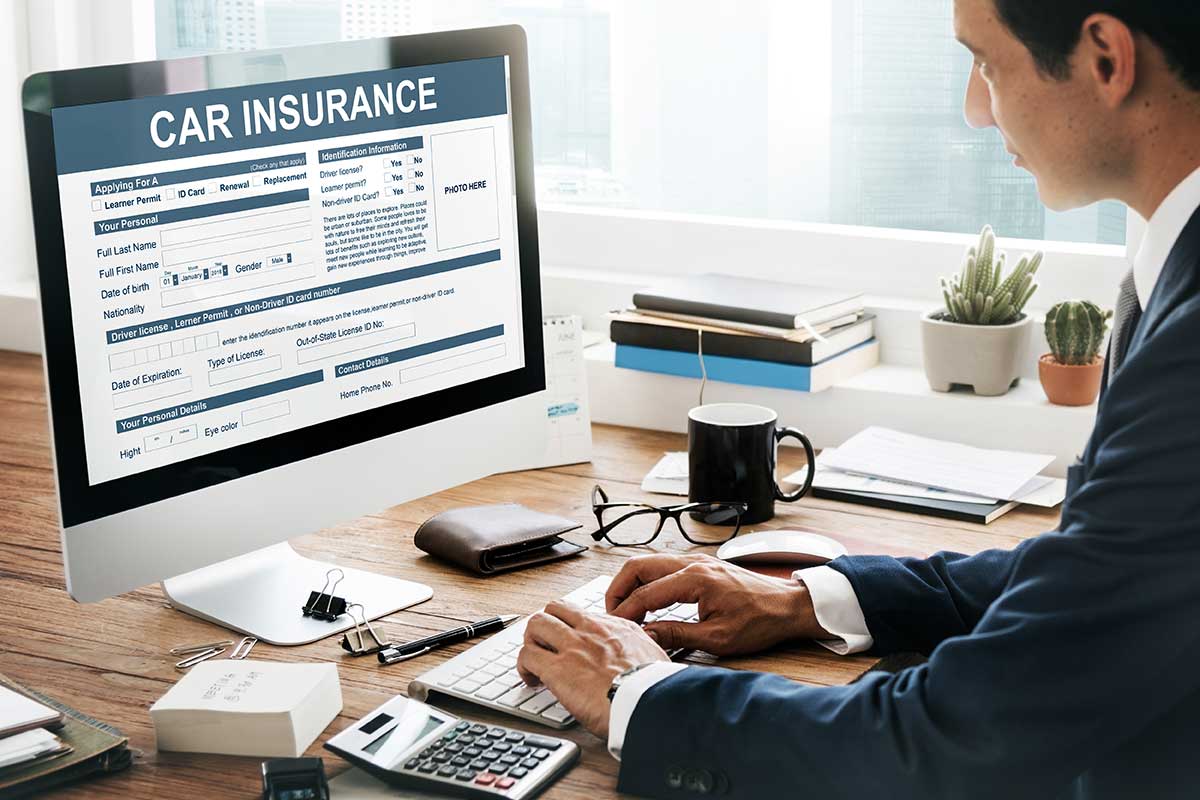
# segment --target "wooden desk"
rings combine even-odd
[[[148,708],[179,678],[167,650],[174,645],[224,638],[216,627],[168,608],[157,586],[96,604],[76,605],[64,590],[41,364],[36,357],[0,352],[0,598],[6,606],[0,644],[0,671],[122,729],[141,753],[130,771],[59,792],[56,796],[89,798],[256,797],[259,790],[259,759],[156,753]],[[613,498],[640,498],[639,481],[665,450],[686,449],[683,437],[597,425],[594,460],[589,464],[491,477],[302,538],[296,544],[304,554],[424,582],[434,587],[434,599],[383,621],[390,634],[403,640],[499,613],[533,611],[596,575],[615,573],[637,549],[611,550],[599,547],[580,557],[535,570],[483,579],[474,578],[423,555],[411,545],[417,524],[436,512],[462,505],[514,501],[590,524],[589,491],[599,481]],[[923,556],[944,548],[968,553],[1011,545],[1056,526],[1057,513],[1019,510],[986,527],[807,498],[794,506],[779,504],[779,516],[766,527],[801,527],[839,538],[851,552]],[[299,648],[255,647],[254,658],[285,661],[329,660],[338,663],[346,707],[325,734],[337,732],[407,686],[410,679],[463,647],[382,669],[374,659],[345,657],[335,638]],[[868,657],[839,658],[812,644],[797,644],[755,657],[722,660],[723,666],[771,671],[814,685],[843,684],[873,664]],[[565,734],[583,746],[583,762],[548,792],[547,798],[592,798],[615,795],[617,766],[598,739],[577,730]],[[446,706],[461,715],[529,728],[524,723],[462,703]],[[325,757],[331,777],[346,765],[320,748],[324,735],[308,754]],[[665,534],[657,545],[677,551],[695,550],[679,537]],[[803,458],[783,450],[784,468],[795,468]],[[246,525],[254,525],[253,511],[247,512]]]

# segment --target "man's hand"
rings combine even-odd
[[[608,734],[610,706],[607,696],[613,679],[629,668],[656,661],[669,661],[667,654],[645,634],[637,623],[614,617],[588,614],[569,604],[555,602],[530,618],[526,628],[524,645],[518,658],[517,669],[527,685],[534,686],[544,684],[584,727],[605,740]]]
[[[641,623],[647,613],[678,603],[696,603],[699,607],[699,623],[655,622],[646,625],[645,630],[663,648],[701,649],[716,655],[730,655],[757,652],[786,640],[830,638],[830,634],[818,624],[807,588],[801,582],[764,576],[709,556],[651,555],[630,559],[614,579],[606,595],[606,606],[610,614]]]

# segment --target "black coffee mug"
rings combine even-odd
[[[689,412],[688,431],[689,477],[689,502],[740,501],[748,504],[748,509],[741,521],[743,525],[764,522],[774,517],[774,501],[796,502],[810,490],[814,474],[815,456],[811,441],[798,429],[777,427],[778,416],[772,409],[748,404],[713,404],[694,408]],[[778,442],[787,437],[796,438],[804,448],[809,468],[803,487],[789,495],[779,488],[775,476]]]

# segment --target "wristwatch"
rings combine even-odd
[[[617,692],[628,677],[655,662],[647,662],[627,669],[615,676],[610,685],[607,695],[608,700],[611,704]]]

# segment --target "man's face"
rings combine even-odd
[[[1015,164],[1034,174],[1043,203],[1053,210],[1065,210],[1090,204],[1105,196],[1099,184],[1105,164],[1114,154],[1103,147],[1110,122],[1104,118],[1093,89],[1089,70],[1073,65],[1070,78],[1061,81],[1040,72],[1028,48],[1017,39],[1002,22],[992,0],[955,0],[955,35],[975,56],[965,102],[965,114],[968,124],[975,128],[996,127],[1003,137],[1008,151],[1016,157]]]

